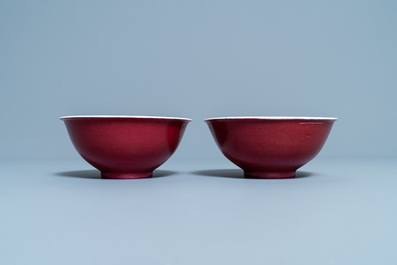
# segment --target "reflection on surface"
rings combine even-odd
[[[236,178],[245,178],[242,170],[240,169],[217,169],[213,170],[206,170],[190,172],[195,175],[206,176],[215,177]],[[301,171],[297,171],[296,174],[295,178],[302,178],[309,177],[314,175],[315,174],[311,172]]]
[[[53,175],[67,177],[80,178],[97,179],[101,179],[101,176],[100,171],[96,170],[81,170],[77,171],[72,171],[58,172]],[[152,178],[163,177],[178,174],[178,172],[165,170],[154,170]]]

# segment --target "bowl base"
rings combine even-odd
[[[109,172],[101,172],[101,177],[105,179],[134,179],[147,178],[152,177],[152,172],[136,173],[127,173]]]
[[[277,179],[294,178],[295,176],[295,171],[281,172],[248,172],[244,171],[244,176],[247,178],[252,178],[271,179]]]

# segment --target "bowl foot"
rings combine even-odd
[[[244,171],[244,176],[247,178],[252,178],[271,179],[277,179],[294,178],[295,176],[295,171],[279,172],[248,172]]]
[[[147,178],[152,177],[152,172],[136,173],[127,173],[109,172],[101,172],[101,177],[107,179],[132,179]]]

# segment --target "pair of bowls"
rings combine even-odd
[[[175,151],[181,140],[187,125],[192,120],[184,118],[141,116],[65,116],[60,119],[64,121],[71,140],[78,153],[90,164],[101,171],[102,178],[122,179],[143,178],[151,177],[153,171],[165,162]],[[211,118],[205,120],[218,146],[226,158],[244,170],[244,176],[252,178],[291,178],[295,176],[296,170],[311,160],[319,153],[325,142],[336,118],[305,117],[227,117],[223,118]]]

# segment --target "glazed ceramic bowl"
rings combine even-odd
[[[133,116],[65,116],[60,118],[65,124],[71,140],[75,148],[82,157],[90,164],[101,171],[102,178],[115,178],[119,179],[151,177],[153,170],[163,164],[175,151],[180,142],[187,125],[191,120],[183,118],[155,117]]]
[[[338,119],[334,118],[306,117],[225,117],[223,118],[211,118],[205,120],[218,146],[224,155],[232,162],[244,170],[244,176],[254,178],[291,178],[295,176],[296,170],[314,158],[321,150],[329,134],[333,124]]]

